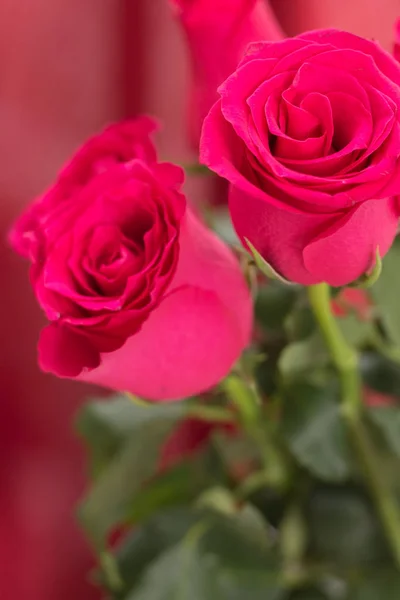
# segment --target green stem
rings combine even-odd
[[[400,569],[400,514],[399,505],[387,482],[377,453],[371,440],[363,421],[354,419],[350,417],[348,420],[348,425],[363,468],[369,484],[370,491],[376,505],[387,540],[397,567]]]
[[[204,165],[197,163],[192,163],[190,164],[182,165],[182,166],[188,175],[197,176],[210,176],[214,173],[210,170]]]
[[[343,407],[346,413],[354,414],[358,414],[362,406],[361,395],[361,388],[357,365],[357,354],[348,344],[342,334],[331,311],[330,302],[330,293],[329,286],[324,283],[307,287],[311,306],[327,346],[330,351],[333,362],[338,372],[341,382]]]
[[[370,491],[373,497],[389,544],[396,564],[400,569],[400,508],[392,492],[383,475],[378,456],[363,422],[363,408],[361,382],[358,370],[357,354],[344,338],[331,311],[329,285],[322,283],[307,288],[311,306],[336,368],[341,382],[343,415],[346,420],[361,465],[365,473]]]
[[[235,415],[229,410],[222,407],[199,405],[193,404],[195,405],[190,406],[187,413],[188,417],[197,419],[212,423],[220,423],[235,424]]]
[[[289,479],[288,467],[284,456],[276,442],[275,437],[268,424],[263,417],[262,402],[258,394],[256,384],[253,382],[246,381],[244,375],[232,374],[225,379],[222,386],[230,401],[235,406],[244,429],[254,441],[260,450],[262,459],[265,476],[271,486],[279,490],[286,489]]]

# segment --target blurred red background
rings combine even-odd
[[[94,391],[40,373],[36,365],[36,340],[43,319],[30,291],[26,265],[6,246],[5,237],[12,220],[28,201],[47,186],[64,160],[81,141],[108,122],[144,111],[154,114],[165,122],[159,138],[160,153],[172,160],[189,160],[183,114],[188,70],[183,40],[171,16],[167,0],[0,0],[0,230],[1,234],[0,355],[1,412],[0,425],[0,597],[16,600],[90,600],[101,597],[86,579],[91,563],[89,551],[75,523],[73,508],[85,484],[85,459],[83,450],[72,431],[73,417],[84,396]],[[394,20],[400,15],[400,0],[270,0],[285,31],[291,35],[306,29],[335,26],[378,39],[388,50],[391,46]]]

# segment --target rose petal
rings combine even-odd
[[[175,276],[170,286],[169,291],[188,285],[201,288],[216,293],[221,301],[232,315],[232,319],[237,322],[238,334],[242,340],[243,348],[247,345],[250,338],[252,326],[252,305],[248,287],[245,281],[238,262],[231,249],[216,236],[212,231],[207,228],[188,210],[182,223],[180,235],[180,255]]]
[[[174,400],[202,392],[217,384],[228,372],[243,348],[243,341],[238,322],[234,321],[230,312],[215,293],[192,287],[179,289],[165,298],[136,335],[130,338],[120,350],[102,356],[102,363],[98,368],[82,374],[79,379],[124,391],[152,400]]]
[[[361,53],[372,56],[378,68],[400,87],[400,68],[397,62],[389,53],[382,51],[382,47],[376,42],[363,38],[351,33],[334,29],[322,29],[303,33],[299,36],[301,40],[324,44],[331,44],[337,48],[342,48],[346,50],[350,48],[357,49]]]
[[[224,82],[224,84],[218,89],[221,96],[221,111],[226,120],[231,123],[238,136],[239,136],[251,147],[254,145],[248,131],[248,117],[250,113],[248,104],[248,100],[258,89],[260,85],[265,84],[266,88],[263,93],[265,102],[269,94],[273,94],[276,91],[280,90],[288,85],[292,79],[292,73],[280,73],[271,78],[270,77],[274,64],[274,60],[255,60],[242,67]]]
[[[89,370],[96,369],[100,363],[100,356],[98,352],[84,336],[80,335],[70,328],[56,324],[52,324],[42,330],[38,345],[39,359],[40,366],[43,371],[52,373],[60,377],[76,377],[80,375],[83,370]]]
[[[287,111],[287,123],[286,134],[292,138],[299,140],[304,140],[310,137],[315,137],[318,131],[333,130],[332,119],[329,100],[324,95],[317,93],[310,94],[301,102],[300,106],[296,106],[286,97],[284,92],[282,95],[282,100]]]
[[[230,190],[229,201],[230,212],[235,229],[245,246],[245,237],[249,240],[274,269],[288,280],[306,285],[317,283],[318,279],[306,269],[302,256],[302,250],[320,231],[327,219],[327,215],[297,212],[278,208],[268,201],[267,194],[265,201],[244,192],[233,185]],[[331,215],[330,221],[335,215]]]
[[[287,56],[295,55],[296,52],[305,48],[309,48],[310,45],[299,37],[294,38],[286,38],[281,41],[277,41],[273,43],[266,41],[255,41],[249,44],[242,60],[239,64],[239,68],[256,59],[274,59],[276,65],[279,59],[286,60]]]
[[[379,248],[380,257],[384,256],[390,247],[397,232],[398,218],[394,198],[368,201],[356,207],[320,234],[305,248],[303,254],[305,266],[313,276],[334,286],[340,286],[345,285],[355,280],[366,272],[373,264],[377,248]]]

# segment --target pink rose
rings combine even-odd
[[[387,252],[396,233],[399,209],[394,196],[400,193],[400,67],[392,57],[375,43],[341,31],[325,30],[312,32],[280,42],[252,44],[240,65],[219,89],[220,98],[211,110],[204,123],[201,147],[201,161],[230,181],[230,210],[234,225],[243,243],[247,239],[273,268],[289,280],[308,285],[323,281],[336,286],[345,285],[365,273],[374,263],[377,247],[382,257]]]
[[[156,163],[156,154],[148,135],[154,128],[153,122],[145,117],[135,121],[114,126],[89,141],[73,158],[47,193],[30,207],[17,224],[11,236],[15,249],[32,260],[31,279],[36,296],[51,324],[42,331],[39,343],[39,359],[42,369],[63,377],[76,378],[157,400],[174,399],[200,392],[212,386],[224,377],[249,341],[252,317],[250,296],[237,261],[229,249],[193,215],[180,191],[183,180],[183,171],[170,163]]]
[[[218,97],[217,88],[236,67],[250,42],[262,40],[277,40],[283,37],[278,24],[266,0],[171,0],[176,9],[185,32],[191,56],[193,69],[192,111],[190,121],[191,134],[194,144],[198,145],[203,120]]]

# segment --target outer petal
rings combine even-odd
[[[310,285],[325,281],[331,285],[338,286],[346,285],[361,276],[372,266],[378,245],[380,254],[384,256],[390,247],[396,234],[398,223],[398,213],[394,199],[371,200],[359,205],[342,216],[336,215],[315,215],[307,213],[294,213],[280,209],[255,197],[246,194],[232,186],[229,202],[232,219],[236,230],[243,242],[246,237],[270,264],[288,280],[305,285]]]
[[[73,329],[56,324],[52,324],[42,330],[38,347],[39,353],[39,363],[42,370],[46,372],[50,372],[60,377],[76,377],[82,370],[82,368],[89,368],[94,369],[98,367],[100,362],[100,355],[89,343],[86,338],[75,333]]]
[[[355,280],[368,270],[373,263],[377,247],[379,247],[380,256],[384,256],[389,249],[396,234],[398,223],[398,218],[394,198],[368,201],[356,207],[352,211],[329,227],[306,247],[303,254],[305,266],[315,278],[335,286],[345,285]]]
[[[351,33],[334,29],[321,29],[307,32],[298,36],[302,39],[317,43],[325,44],[329,43],[338,48],[350,48],[358,50],[364,54],[372,56],[378,68],[389,78],[398,85],[400,85],[400,68],[396,60],[376,42],[368,40]]]
[[[99,175],[121,163],[126,163],[137,159],[162,170],[162,166],[155,166],[157,156],[155,147],[151,140],[151,135],[157,128],[157,122],[147,116],[140,117],[111,125],[99,134],[92,137],[78,150],[64,167],[59,175],[55,184],[44,194],[36,199],[19,218],[13,227],[9,235],[10,243],[17,252],[28,259],[37,260],[39,230],[43,225],[43,221],[48,219],[51,212],[59,210],[65,200],[71,200],[77,193],[79,188],[89,184],[92,178]],[[181,179],[178,168],[176,168],[176,178]],[[163,168],[166,175],[168,167]]]
[[[92,137],[78,150],[60,173],[59,180],[65,184],[70,183],[75,187],[79,181],[82,185],[87,184],[91,177],[103,171],[116,164],[126,162],[135,159],[141,160],[151,164],[155,163],[157,159],[156,149],[152,142],[150,137],[158,127],[157,122],[150,117],[143,115],[135,119],[123,121],[110,125],[102,132]]]
[[[232,220],[235,228],[244,245],[246,245],[244,238],[248,239],[273,268],[290,281],[306,285],[314,284],[320,281],[317,277],[308,271],[303,261],[302,252],[304,248],[322,229],[328,223],[332,223],[335,215],[315,215],[310,213],[294,212],[279,208],[272,203],[244,192],[233,185],[230,190],[229,205]]]
[[[243,347],[249,343],[252,327],[253,309],[249,291],[238,262],[231,249],[188,210],[182,223],[180,235],[180,256],[176,272],[170,287],[171,291],[181,287],[189,285],[215,293],[231,314],[233,319],[237,325],[238,334],[242,342]]]
[[[113,353],[103,355],[101,365],[97,369],[81,374],[80,379],[115,389],[124,390],[148,399],[161,401],[179,399],[202,392],[216,384],[227,374],[243,349],[243,341],[239,332],[239,314],[237,315],[238,323],[234,321],[230,312],[214,292],[207,291],[193,287],[180,289],[166,297],[144,325],[139,333],[131,337],[121,349]]]

